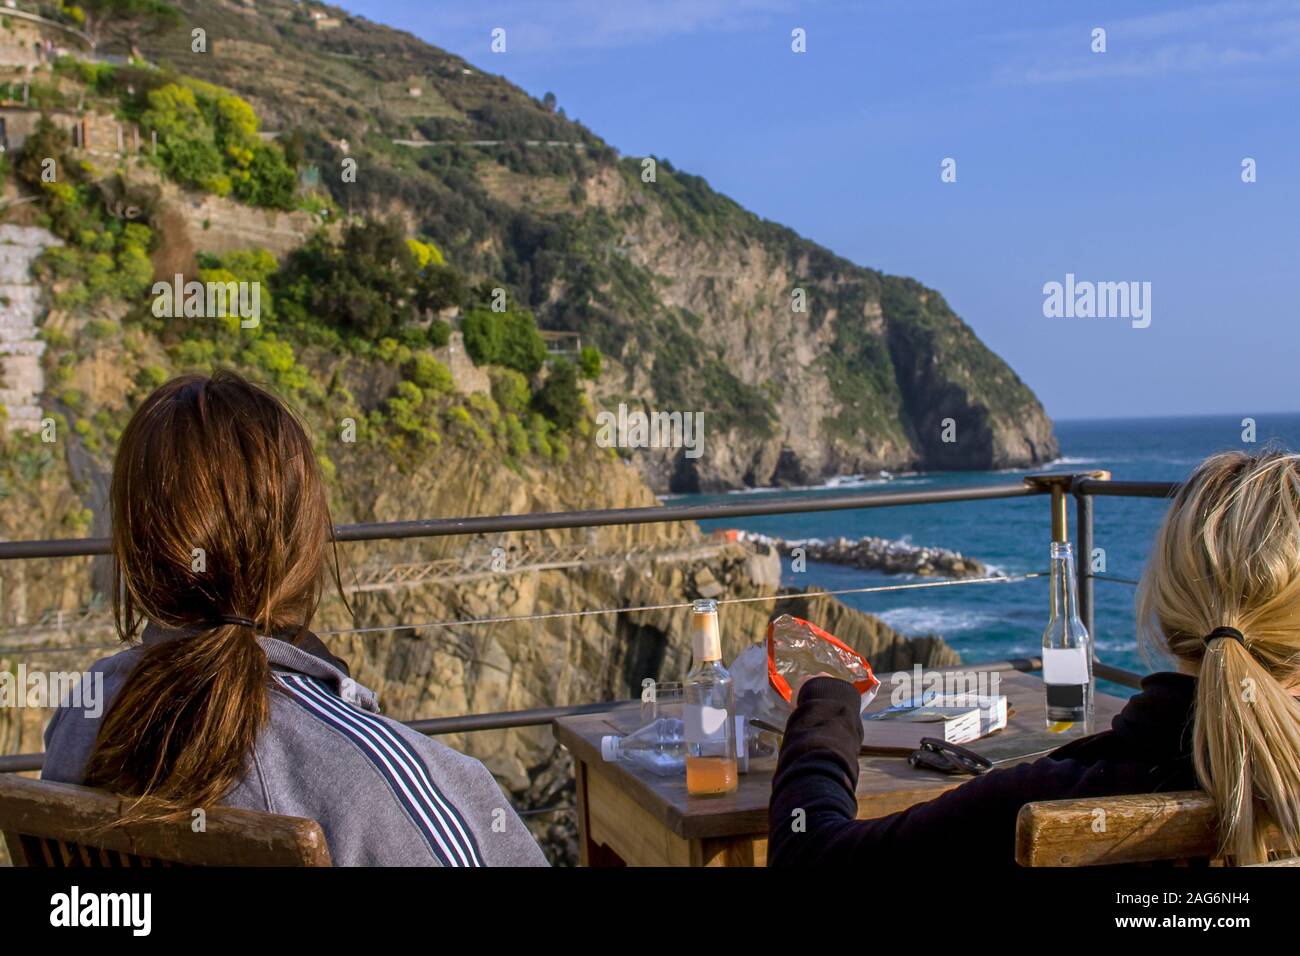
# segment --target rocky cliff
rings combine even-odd
[[[853,263],[745,210],[661,157],[622,157],[590,131],[501,78],[412,36],[334,9],[338,27],[320,32],[290,0],[269,0],[245,7],[213,0],[181,0],[185,21],[174,33],[151,40],[146,50],[162,63],[236,89],[251,100],[277,135],[299,141],[340,208],[401,217],[411,230],[428,235],[479,278],[532,309],[546,329],[577,331],[609,359],[598,397],[611,408],[623,400],[655,410],[705,413],[704,455],[690,459],[674,448],[649,449],[629,458],[658,492],[817,483],[831,476],[882,469],[987,469],[1043,463],[1058,454],[1050,422],[1032,392],[948,307],[939,292]],[[190,50],[192,26],[206,29],[210,52],[196,57]],[[357,164],[353,179],[342,172],[349,159]]]

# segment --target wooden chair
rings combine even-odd
[[[1066,867],[1150,863],[1160,861],[1213,861],[1218,853],[1217,816],[1212,799],[1202,791],[1182,791],[1165,793],[1035,802],[1022,806],[1017,819],[1016,860],[1025,867]]]
[[[329,850],[319,823],[311,820],[224,807],[207,809],[203,832],[196,832],[189,820],[124,825],[105,830],[94,829],[120,818],[130,799],[100,790],[0,773],[0,828],[15,866],[44,867],[259,866],[318,867],[332,865]]]

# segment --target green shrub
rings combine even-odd
[[[412,356],[411,349],[394,338],[386,337],[379,341],[374,351],[374,355],[382,362],[392,365],[403,365],[409,362]]]
[[[602,366],[602,358],[600,352],[592,346],[584,346],[580,351],[578,363],[583,377],[592,380],[599,378]]]
[[[478,416],[496,431],[496,427],[501,421],[501,410],[495,401],[488,395],[480,393],[474,393],[468,396],[469,405]]]
[[[549,460],[553,452],[550,436],[555,428],[541,414],[533,413],[528,417],[527,424],[528,438],[533,451],[540,456]]]
[[[119,328],[118,324],[109,320],[100,318],[93,318],[86,323],[84,330],[86,336],[92,341],[98,341],[112,336]]]
[[[245,176],[236,180],[234,191],[237,198],[256,206],[289,210],[294,207],[297,179],[294,170],[289,166],[280,150],[266,144],[260,144],[253,149],[252,159]]]
[[[447,322],[440,319],[436,319],[431,322],[428,331],[428,339],[431,345],[435,348],[441,348],[449,344],[451,333],[451,326]]]
[[[51,349],[62,349],[68,347],[71,343],[71,338],[64,332],[58,329],[46,327],[42,327],[39,334],[41,339],[46,342]]]
[[[280,295],[291,303],[303,322],[326,322],[344,335],[373,342],[396,334],[415,317],[412,303],[413,289],[418,278],[414,258],[398,221],[349,224],[338,241],[322,230],[290,256],[276,285]]]
[[[546,347],[538,331],[532,314],[527,312],[509,311],[499,313],[477,307],[470,311],[462,321],[462,331],[467,351],[477,365],[501,365],[531,376],[541,369],[546,357]]]
[[[221,154],[215,144],[203,139],[179,137],[160,142],[159,155],[162,159],[164,171],[181,185],[209,192],[219,196],[229,195],[233,187],[230,178],[225,172]]]
[[[425,310],[439,311],[450,306],[461,304],[465,297],[465,287],[459,273],[449,266],[441,264],[429,264],[424,266],[417,266],[419,270],[414,289],[414,301],[418,308]]]
[[[139,369],[135,377],[135,384],[140,391],[149,394],[166,382],[169,377],[165,369],[157,365],[148,365]]]
[[[294,208],[297,183],[294,171],[278,144],[262,142],[258,134],[259,121],[252,107],[243,99],[215,85],[187,78],[179,82],[167,83],[147,92],[147,107],[139,118],[142,128],[158,132],[158,162],[164,172],[183,185],[222,195],[232,194],[240,200],[256,206],[285,209]]]
[[[511,455],[517,458],[524,458],[528,456],[530,449],[528,432],[517,415],[511,412],[506,412],[502,417],[502,422],[504,427],[506,447]]]
[[[532,406],[559,429],[565,431],[572,430],[584,414],[583,394],[579,384],[577,367],[568,362],[557,362],[553,367],[544,385],[533,397]]]
[[[408,379],[423,389],[436,395],[446,393],[452,390],[454,383],[451,373],[446,365],[427,353],[416,353],[405,367],[405,373]]]
[[[487,371],[491,382],[491,395],[499,406],[509,412],[521,414],[527,411],[531,396],[528,380],[524,375],[512,369],[492,367]]]
[[[446,415],[449,431],[471,444],[471,447],[487,448],[492,445],[491,437],[478,421],[462,406],[455,406],[448,410]]]

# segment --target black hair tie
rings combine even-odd
[[[246,627],[252,629],[256,629],[256,622],[249,618],[237,615],[227,614],[216,618],[214,622],[217,626],[226,625]]]
[[[1208,647],[1212,641],[1221,638],[1228,638],[1236,641],[1244,647],[1246,646],[1243,634],[1235,628],[1228,626],[1221,626],[1216,628],[1207,635],[1204,640],[1206,646]]]

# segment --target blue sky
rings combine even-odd
[[[453,3],[350,0],[350,11],[413,33],[541,96],[551,90],[565,110],[626,155],[663,155],[766,218],[779,221],[859,264],[918,279],[940,291],[989,346],[1006,359],[1058,418],[1220,413],[1251,415],[1300,408],[1300,1],[1166,3],[964,0],[788,3],[777,0],[469,0]],[[1046,318],[1043,286],[1069,273],[1082,282],[1151,282],[1151,325],[1136,329],[1128,319]],[[491,31],[506,29],[506,53],[490,53]],[[1249,156],[1257,163],[1257,182],[1243,184],[1241,164]],[[955,158],[957,182],[940,182],[940,163]],[[790,51],[794,28],[806,30],[807,53]],[[1106,53],[1092,53],[1092,30],[1106,29]]]

